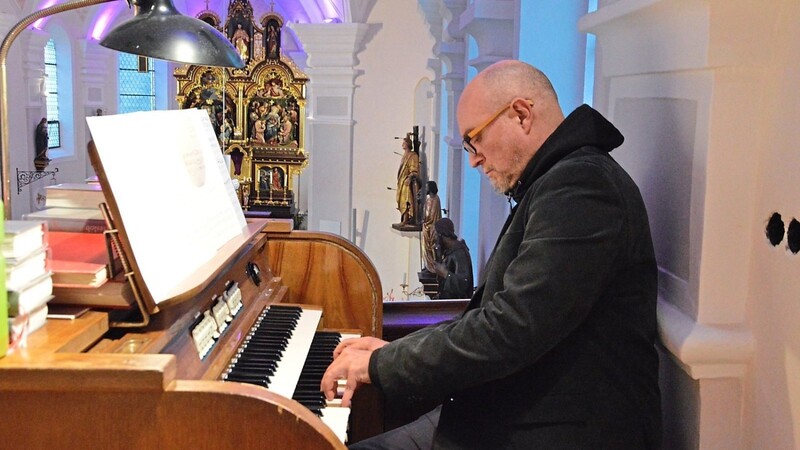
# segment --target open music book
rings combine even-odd
[[[180,294],[185,287],[184,281],[216,255],[225,244],[245,233],[246,223],[210,121],[206,112],[198,109],[140,112],[118,115],[86,117],[119,217],[114,217],[118,226],[123,226],[140,274],[156,304]]]

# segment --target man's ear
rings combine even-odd
[[[511,107],[516,116],[516,120],[526,133],[529,132],[534,118],[533,103],[529,100],[522,98],[516,98],[513,102]]]

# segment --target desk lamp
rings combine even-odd
[[[245,65],[238,53],[225,36],[213,27],[198,19],[181,15],[175,8],[171,0],[127,0],[134,11],[134,17],[114,29],[100,42],[102,46],[123,52],[178,62],[192,64],[241,68]],[[11,219],[10,189],[11,183],[10,169],[7,83],[6,61],[11,44],[25,28],[38,20],[58,13],[118,0],[73,0],[37,11],[24,18],[13,27],[5,37],[0,48],[0,147],[2,170],[2,188],[5,219]]]

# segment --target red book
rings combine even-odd
[[[101,233],[89,233],[54,231],[47,231],[47,241],[50,254],[48,269],[53,272],[53,280],[55,285],[64,286],[77,286],[96,287],[102,284],[107,280],[109,275],[108,266],[110,264],[105,235]]]

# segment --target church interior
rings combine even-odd
[[[565,115],[584,103],[593,106],[621,130],[626,142],[611,154],[635,179],[647,206],[658,266],[658,325],[664,449],[800,449],[800,276],[800,226],[798,129],[790,123],[800,112],[800,4],[795,0],[576,0],[567,2],[544,0],[173,0],[180,14],[201,19],[225,35],[246,64],[242,68],[226,69],[126,55],[99,45],[107,33],[134,15],[126,1],[108,1],[38,19],[0,49],[4,73],[0,92],[9,105],[3,112],[3,187],[6,218],[15,220],[45,207],[45,186],[60,183],[81,183],[97,174],[86,147],[92,138],[86,118],[147,110],[207,108],[245,216],[285,219],[356,258],[375,293],[358,313],[377,336],[391,336],[389,313],[407,304],[420,304],[421,322],[433,323],[455,312],[437,307],[425,283],[426,249],[423,236],[426,186],[430,180],[438,186],[439,216],[449,218],[469,249],[476,286],[510,209],[510,200],[496,193],[480,171],[470,167],[456,119],[456,107],[465,85],[479,72],[498,60],[517,59],[533,64],[550,77]],[[4,36],[27,15],[64,2],[57,0],[0,0],[0,30]],[[410,147],[417,152],[418,182],[411,195],[417,205],[401,202],[400,173]],[[282,253],[270,250],[270,262],[278,261],[288,283],[304,286],[302,271],[293,275]],[[46,161],[37,156],[36,127],[46,117],[49,135]],[[140,182],[156,189],[169,183],[142,170]],[[306,265],[319,264],[332,254],[311,250]],[[297,242],[289,239],[278,248],[291,252]]]

